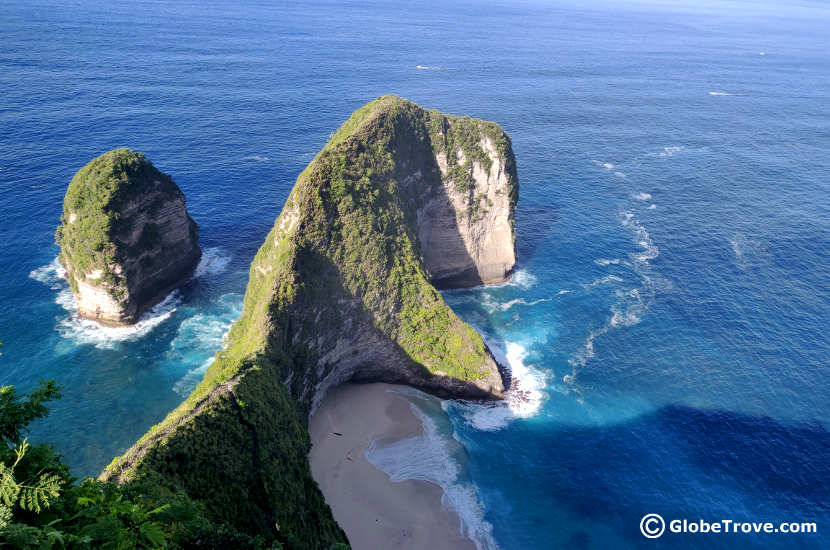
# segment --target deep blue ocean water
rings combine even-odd
[[[94,475],[176,405],[196,383],[240,309],[249,264],[299,173],[351,111],[380,94],[395,93],[431,108],[498,121],[513,136],[522,194],[516,218],[519,266],[507,285],[444,294],[456,311],[485,334],[513,368],[525,397],[495,409],[421,399],[426,429],[424,465],[445,453],[444,469],[396,462],[391,448],[384,467],[399,477],[437,477],[481,548],[830,548],[830,87],[830,8],[823,2],[800,2],[783,6],[757,2],[452,2],[134,2],[114,7],[91,1],[37,2],[0,2],[0,379],[28,390],[41,378],[57,378],[66,394],[31,437],[53,441],[79,475]],[[89,159],[120,145],[142,151],[183,188],[207,253],[200,275],[134,329],[105,331],[73,319],[69,294],[55,267],[54,233],[68,180]],[[818,535],[677,535],[647,541],[638,530],[642,515],[654,512],[667,519],[818,522]]]

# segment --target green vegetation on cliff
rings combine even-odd
[[[143,155],[126,148],[121,148],[103,154],[89,162],[74,176],[65,195],[62,219],[56,233],[56,241],[61,246],[62,264],[75,267],[70,275],[70,284],[74,284],[74,278],[101,269],[103,279],[114,284],[119,283],[119,276],[109,268],[118,260],[116,256],[118,249],[113,237],[119,230],[120,212],[124,205],[144,192],[148,182],[158,181],[167,193],[179,192],[170,177],[157,170]],[[152,238],[152,232],[145,231],[140,245],[147,248],[157,243],[146,241]]]
[[[13,386],[0,387],[0,548],[39,550],[57,549],[70,550],[114,549],[121,550],[146,549],[194,550],[199,549],[280,549],[282,545],[267,542],[263,536],[250,535],[229,525],[212,521],[203,504],[179,492],[171,491],[160,485],[147,482],[123,485],[86,479],[79,483],[69,474],[69,468],[48,444],[30,445],[24,437],[32,420],[48,416],[47,402],[60,397],[59,390],[53,382],[42,382],[30,395],[19,395]]]
[[[476,135],[486,136],[511,170],[512,186],[502,191],[515,196],[515,178],[509,139],[497,125],[467,118],[450,117],[393,96],[384,96],[353,113],[298,178],[283,210],[252,262],[242,315],[230,331],[227,348],[219,353],[200,384],[178,408],[107,468],[101,478],[133,483],[153,483],[204,502],[210,518],[293,549],[320,549],[346,541],[311,476],[307,458],[310,444],[305,422],[317,390],[329,376],[339,381],[337,369],[341,363],[355,369],[359,359],[380,380],[394,367],[425,389],[449,395],[488,397],[490,389],[478,385],[499,373],[481,337],[453,313],[430,282],[419,250],[417,209],[426,198],[410,181],[414,172],[442,184],[435,154],[442,152],[454,160],[447,163],[471,174],[473,160],[490,167]],[[469,197],[469,208],[484,208],[481,199]],[[469,180],[451,175],[461,189]],[[463,153],[463,163],[455,157],[458,147]]]

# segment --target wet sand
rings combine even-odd
[[[413,413],[405,396],[387,391],[389,384],[346,384],[330,392],[312,418],[309,427],[313,446],[310,455],[312,473],[333,511],[335,519],[345,531],[354,550],[475,550],[475,544],[461,535],[458,515],[442,506],[443,489],[433,483],[417,480],[392,482],[386,474],[366,460],[364,453],[373,440],[390,441],[422,434],[422,423]]]

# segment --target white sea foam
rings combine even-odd
[[[537,414],[541,407],[544,398],[543,389],[547,386],[545,374],[525,364],[527,352],[522,345],[512,342],[507,342],[504,349],[496,342],[485,338],[491,351],[498,362],[509,369],[511,380],[511,388],[506,392],[504,401],[483,404],[477,403],[459,403],[455,405],[467,423],[474,428],[483,431],[491,431],[503,429],[512,421],[518,418],[528,418]]]
[[[443,67],[436,66],[416,65],[415,69],[422,70],[439,70]]]
[[[648,208],[649,210],[653,210],[657,208],[657,205],[655,204],[651,204]]]
[[[178,394],[183,397],[187,397],[196,387],[202,379],[205,373],[212,363],[214,362],[215,358],[211,357],[199,366],[190,370],[179,380],[175,383],[172,389]]]
[[[111,327],[102,325],[94,321],[82,318],[77,313],[77,305],[72,295],[65,277],[65,271],[56,258],[52,263],[32,271],[29,276],[57,291],[55,301],[67,311],[68,315],[64,318],[59,320],[56,328],[60,335],[81,344],[91,344],[102,349],[115,348],[120,342],[137,339],[147,334],[153,329],[171,316],[180,302],[179,294],[175,291],[155,306],[143,314],[134,325]]]
[[[527,289],[532,287],[536,284],[537,280],[536,276],[524,269],[520,269],[515,271],[509,280],[503,283],[491,286],[495,287],[504,286],[516,286],[520,288]]]
[[[640,201],[647,201],[651,199],[652,195],[648,193],[642,192],[641,193],[633,194],[632,197],[633,198]]]
[[[604,284],[614,282],[623,282],[623,279],[621,277],[614,275],[607,275],[595,280],[590,283],[580,285],[586,290]]]
[[[619,289],[615,291],[616,300],[610,307],[611,316],[600,327],[589,330],[585,343],[567,360],[571,366],[571,372],[563,376],[564,383],[581,395],[582,390],[577,385],[576,376],[595,355],[595,342],[598,337],[616,328],[633,326],[640,322],[653,301],[657,284],[654,280],[665,281],[653,274],[649,262],[659,256],[659,249],[653,242],[647,230],[635,217],[633,212],[621,212],[621,225],[631,231],[633,241],[642,250],[628,254],[632,263],[625,262],[625,265],[630,266],[639,277],[641,282],[639,287],[626,290]],[[610,275],[582,286],[587,289],[606,282],[625,282],[621,278]]]
[[[746,267],[747,261],[747,257],[750,257],[761,249],[761,245],[758,241],[748,238],[744,233],[737,233],[731,237],[729,242],[735,258],[735,263],[742,268]]]
[[[633,213],[629,212],[623,212],[622,217],[622,225],[634,231],[634,240],[643,250],[639,253],[632,253],[628,255],[634,262],[643,263],[655,259],[659,254],[658,246],[654,245],[648,232],[634,217]]]
[[[119,343],[138,339],[147,335],[156,327],[172,316],[181,302],[181,295],[176,289],[160,302],[140,316],[137,322],[131,325],[111,327],[79,316],[77,312],[78,308],[65,277],[66,273],[56,257],[51,263],[33,270],[29,276],[56,291],[55,301],[66,310],[67,316],[58,320],[56,329],[61,336],[80,344],[90,344],[102,349],[111,349],[117,347]],[[230,258],[222,254],[219,248],[206,249],[194,276],[199,277],[218,273],[227,268]]]
[[[270,157],[261,155],[253,155],[244,157],[243,156],[243,160],[252,160],[258,162],[266,162],[270,160]]]
[[[603,168],[610,171],[614,169],[616,167],[613,163],[596,160],[592,160],[591,162],[595,165]]]
[[[727,92],[715,91],[710,91],[709,94],[711,96],[729,96],[734,94],[732,94]]]
[[[569,363],[573,368],[572,373],[563,377],[563,380],[567,383],[572,382],[576,373],[577,367],[582,367],[595,355],[594,344],[596,337],[608,332],[608,327],[604,326],[599,329],[590,331],[586,340],[581,348],[569,359]]]
[[[648,306],[641,295],[639,290],[635,288],[625,292],[618,291],[617,295],[618,301],[611,308],[613,315],[609,322],[611,327],[632,326],[639,323]]]
[[[135,340],[145,336],[156,327],[172,316],[181,302],[178,291],[174,291],[163,300],[152,308],[141,315],[135,324],[124,326],[111,327],[102,325],[94,321],[80,317],[77,313],[77,306],[68,288],[60,292],[56,301],[68,311],[70,315],[58,322],[57,330],[62,337],[72,340],[79,344],[91,344],[100,349],[112,349],[122,342]]]
[[[179,364],[194,364],[191,358],[195,353],[198,357],[204,349],[217,350],[226,346],[226,337],[230,328],[240,311],[238,307],[231,307],[223,313],[211,315],[199,313],[187,319],[180,324],[176,337],[172,340],[168,354],[168,358]],[[187,395],[198,385],[207,369],[214,362],[214,357],[209,357],[189,370],[184,376],[174,384],[173,390],[183,396]],[[219,299],[220,304],[237,295],[226,295]]]
[[[610,264],[616,265],[620,263],[620,259],[619,258],[609,259],[605,259],[601,258],[599,259],[595,259],[594,262],[598,265],[603,266],[612,265]]]
[[[561,295],[571,293],[572,291],[567,289],[563,289],[558,292],[558,295]]]
[[[220,273],[226,270],[231,260],[231,255],[225,255],[221,249],[217,248],[208,248],[203,251],[202,257],[194,273],[194,277],[210,276]]]
[[[435,420],[426,415],[415,404],[410,404],[413,412],[422,422],[423,434],[390,443],[371,442],[365,453],[366,459],[387,474],[394,483],[409,480],[422,480],[437,484],[443,489],[442,505],[457,514],[460,521],[459,530],[462,535],[472,540],[478,550],[497,550],[498,546],[493,537],[493,527],[484,517],[484,509],[474,485],[464,478],[458,457],[463,456],[463,447],[448,433],[442,433]]]
[[[506,311],[517,305],[529,306],[533,306],[543,302],[547,302],[551,300],[550,298],[545,298],[534,300],[529,302],[522,298],[510,300],[506,302],[496,302],[491,295],[485,292],[482,297],[482,304],[489,313],[493,313],[497,310],[502,311]]]
[[[44,266],[38,268],[30,272],[29,277],[48,286],[53,290],[59,290],[69,286],[65,283],[65,277],[66,273],[64,269],[60,264],[57,256],[52,262]]]
[[[646,156],[667,157],[671,157],[678,153],[684,151],[684,148],[680,146],[672,146],[670,147],[664,147],[662,151],[655,153],[650,153]]]
[[[615,170],[614,175],[622,179],[626,179],[627,178],[626,174],[620,171],[616,171]]]

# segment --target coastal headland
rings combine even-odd
[[[203,502],[210,518],[291,549],[328,548],[348,541],[311,472],[308,420],[329,392],[347,382],[380,382],[409,385],[442,398],[500,400],[510,386],[509,374],[497,362],[479,334],[450,310],[435,287],[450,288],[503,281],[511,275],[515,260],[514,214],[518,195],[518,179],[510,139],[496,123],[427,110],[396,96],[383,96],[354,112],[298,178],[277,221],[253,260],[241,316],[230,331],[226,342],[193,394],[103,472],[100,479],[122,483],[148,480]],[[441,491],[433,485],[416,491],[423,503],[435,502]],[[440,520],[451,525],[450,515]]]

